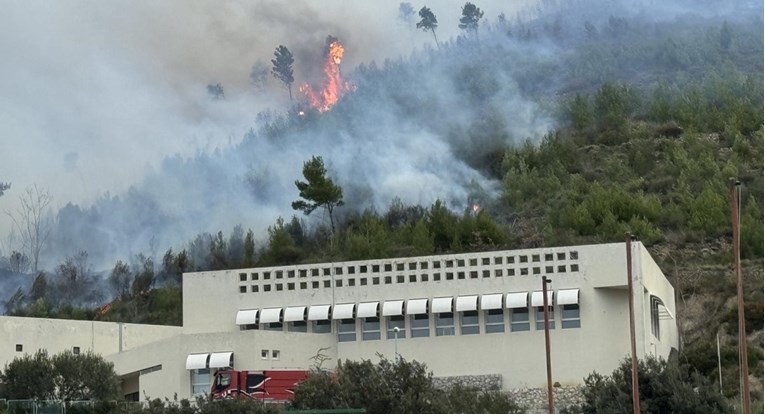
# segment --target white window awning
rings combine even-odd
[[[339,304],[335,305],[332,313],[332,319],[336,320],[341,319],[350,319],[354,317],[354,312],[355,304]]]
[[[445,298],[434,298],[432,301],[432,306],[431,313],[448,313],[452,312],[452,305],[453,297],[447,297]]]
[[[528,308],[528,292],[515,292],[513,293],[508,293],[506,296],[506,308]]]
[[[252,309],[248,310],[238,310],[236,317],[236,325],[247,325],[256,324],[257,320],[258,310],[256,309]]]
[[[379,302],[369,302],[367,303],[359,303],[357,311],[357,318],[363,318],[378,317]]]
[[[427,314],[427,307],[428,299],[409,299],[406,304],[406,314],[408,315]]]
[[[571,305],[579,303],[579,289],[569,289],[565,290],[557,290],[557,305]]]
[[[393,301],[384,301],[382,309],[382,316],[400,316],[404,314],[404,300],[395,300]]]
[[[306,306],[298,306],[296,307],[286,307],[284,314],[284,322],[305,321],[305,314]]]
[[[481,297],[480,306],[482,310],[502,309],[502,294],[489,294],[487,295],[482,295]]]
[[[469,296],[461,296],[457,297],[456,306],[456,311],[459,312],[469,311],[473,311],[477,310],[478,302],[478,295],[471,295]]]
[[[531,306],[536,307],[544,306],[544,300],[542,291],[536,291],[532,293]],[[553,293],[550,289],[547,292],[547,298],[548,306],[553,306]]]
[[[233,367],[233,352],[214,352],[210,355],[209,364],[209,368],[220,368]]]
[[[260,320],[259,318],[260,323],[277,323],[281,321],[282,308],[267,308],[260,311]]]
[[[186,362],[186,369],[189,370],[200,369],[204,369],[208,367],[208,361],[209,353],[202,354],[188,354]]]
[[[313,305],[309,307],[308,314],[308,321],[325,320],[330,320],[329,312],[330,314],[330,305]]]

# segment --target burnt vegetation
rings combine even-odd
[[[741,239],[747,293],[747,328],[750,331],[750,371],[762,381],[763,309],[763,13],[743,14],[740,19],[718,20],[694,15],[676,15],[668,20],[655,16],[653,21],[626,14],[601,17],[552,9],[527,22],[484,18],[479,44],[475,35],[437,42],[438,48],[414,53],[409,59],[369,62],[350,74],[356,88],[326,114],[271,116],[268,124],[248,135],[231,153],[199,156],[190,160],[170,159],[163,165],[162,174],[179,177],[191,189],[247,183],[254,203],[286,190],[269,187],[269,175],[223,176],[216,164],[241,157],[257,158],[257,142],[282,143],[305,132],[364,139],[380,115],[374,109],[383,102],[399,125],[416,125],[429,134],[443,138],[458,159],[489,178],[496,187],[488,188],[475,182],[455,183],[466,188],[467,199],[456,205],[451,199],[426,205],[408,204],[394,197],[382,212],[365,201],[375,188],[355,188],[348,177],[332,177],[342,188],[346,204],[332,215],[332,224],[309,222],[292,213],[287,205],[282,218],[257,235],[246,222],[225,233],[202,233],[163,252],[155,244],[146,255],[132,255],[115,264],[113,269],[94,271],[81,252],[66,259],[52,272],[31,273],[22,252],[5,258],[0,276],[19,279],[26,274],[28,283],[6,299],[6,314],[38,317],[81,318],[142,323],[181,324],[181,273],[244,267],[622,241],[626,230],[640,236],[677,290],[678,321],[684,346],[679,360],[707,379],[716,380],[718,365],[709,363],[714,355],[714,338],[719,332],[723,344],[724,393],[728,397],[736,396],[735,283],[730,252],[731,224],[726,189],[730,177],[742,180]],[[59,211],[50,244],[68,244],[99,259],[109,258],[109,247],[144,237],[146,228],[158,232],[172,231],[172,220],[159,213],[147,191],[135,188],[120,197],[106,195],[88,208],[69,204]],[[418,13],[423,20],[414,28],[435,33],[438,22],[426,6]],[[555,124],[540,140],[516,128],[519,125]],[[290,89],[292,60],[285,58],[279,79]],[[118,234],[108,234],[109,223],[131,222],[130,228]],[[109,297],[100,297],[81,286],[102,283]],[[516,102],[532,102],[538,112],[520,114]],[[450,82],[431,84],[422,80],[432,74]],[[275,69],[288,50],[276,52]],[[198,213],[209,205],[187,206]],[[477,213],[470,208],[475,203],[481,206]],[[0,183],[0,194],[10,186]],[[307,160],[291,159],[297,166]]]

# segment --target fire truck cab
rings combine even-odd
[[[302,370],[275,370],[253,371],[220,370],[215,373],[215,377],[211,389],[211,399],[227,399],[232,398],[261,400],[265,402],[286,402],[293,399],[295,389],[299,383],[307,378],[309,372]]]

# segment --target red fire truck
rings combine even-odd
[[[261,400],[267,402],[286,402],[292,400],[294,395],[294,390],[300,382],[306,379],[309,371],[299,370],[275,370],[251,371],[218,370],[215,375],[211,390],[211,399],[225,399],[232,398]]]

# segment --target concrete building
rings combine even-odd
[[[553,380],[564,386],[581,384],[584,377],[593,371],[610,374],[630,352],[625,243],[608,244],[312,264],[191,273],[184,275],[182,328],[113,323],[0,317],[0,365],[17,356],[43,347],[52,353],[65,349],[94,350],[113,363],[123,382],[123,393],[131,398],[188,397],[209,391],[213,370],[230,366],[239,371],[314,367],[318,356],[329,359],[322,367],[331,369],[339,360],[377,359],[378,353],[392,359],[396,350],[404,359],[424,362],[436,377],[484,377],[498,379],[503,389],[542,388],[546,383],[543,319],[542,275],[552,280],[548,294],[551,323],[551,355]],[[674,290],[643,245],[637,241],[632,246],[637,352],[641,358],[650,354],[665,358],[678,346]]]

